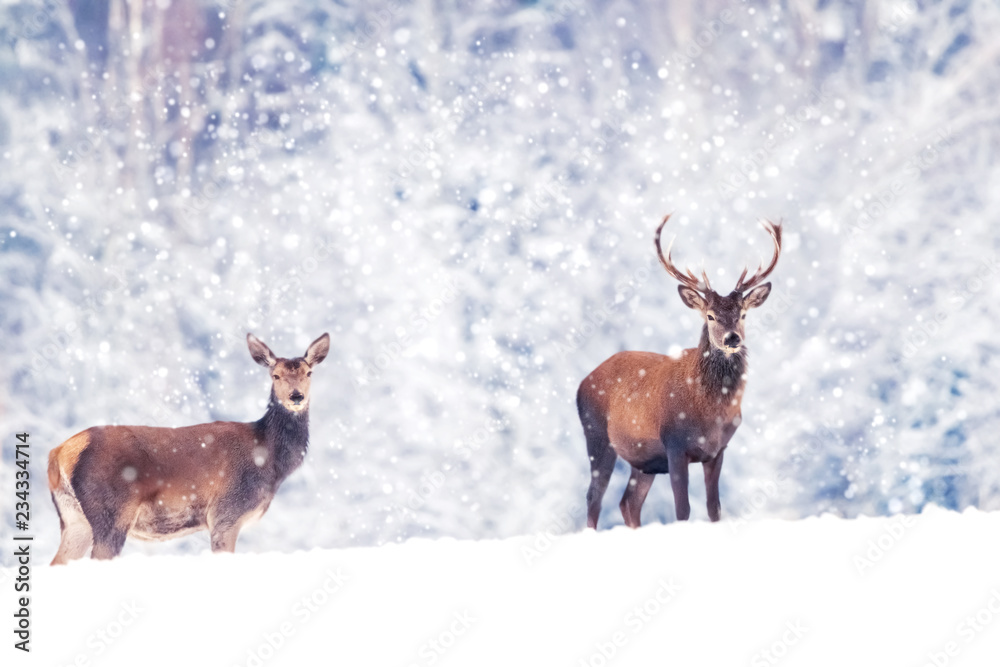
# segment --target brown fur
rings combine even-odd
[[[721,516],[718,485],[725,448],[742,419],[740,407],[745,385],[746,351],[743,338],[745,312],[764,303],[770,291],[770,283],[758,284],[774,268],[780,248],[780,227],[770,232],[777,248],[769,268],[756,272],[750,281],[739,280],[746,293],[735,292],[723,297],[710,289],[705,274],[701,283],[689,272],[680,272],[660,250],[660,233],[669,216],[656,231],[655,244],[661,260],[669,274],[681,281],[679,292],[684,304],[700,312],[704,321],[699,347],[684,350],[678,359],[650,352],[621,352],[609,358],[583,380],[577,394],[578,411],[585,434],[591,466],[591,481],[587,494],[589,527],[596,528],[603,498],[618,456],[630,464],[632,473],[620,506],[626,525],[639,527],[642,505],[656,474],[670,474],[677,518],[686,521],[690,513],[688,494],[688,464],[698,462],[703,463],[709,517],[716,522]]]
[[[687,349],[677,359],[651,352],[621,352],[611,357],[591,373],[581,384],[581,395],[591,410],[606,415],[608,437],[618,453],[631,464],[641,468],[645,463],[666,455],[662,441],[664,433],[676,432],[693,424],[707,440],[699,444],[695,435],[688,454],[694,461],[713,457],[720,451],[724,424],[739,423],[743,384],[742,380],[726,394],[711,392],[704,386],[698,367],[698,349]]]
[[[303,359],[278,359],[257,338],[247,337],[252,356],[272,374],[272,395],[267,414],[258,422],[216,422],[178,428],[139,426],[97,426],[78,433],[50,452],[48,473],[50,488],[61,520],[62,540],[53,565],[84,556],[92,546],[94,558],[111,558],[119,553],[127,535],[144,540],[165,540],[205,529],[211,531],[213,551],[233,551],[240,526],[265,512],[281,483],[303,460],[308,442],[308,403],[311,369],[326,357],[330,341],[326,334],[312,344]]]

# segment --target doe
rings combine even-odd
[[[324,334],[310,345],[304,356],[292,359],[277,358],[263,342],[248,333],[248,345],[252,359],[269,370],[272,380],[270,401],[264,417],[254,423],[216,422],[178,428],[138,426],[97,426],[78,433],[49,452],[48,482],[60,520],[61,544],[51,564],[62,564],[90,553],[94,559],[111,559],[120,553],[128,535],[141,540],[164,540],[208,529],[213,552],[233,552],[241,526],[265,513],[280,484],[302,463],[308,444],[308,407],[312,368],[324,360],[330,349],[329,335]]]
[[[684,350],[678,358],[649,352],[622,351],[609,358],[583,380],[578,390],[577,405],[586,440],[592,478],[587,493],[588,527],[596,529],[602,500],[619,455],[631,465],[631,476],[619,506],[627,526],[639,527],[641,508],[656,474],[670,474],[677,520],[689,519],[688,465],[695,462],[703,463],[708,513],[712,522],[720,520],[719,480],[724,450],[741,421],[741,401],[745,387],[747,355],[744,343],[744,322],[747,311],[763,304],[771,291],[771,283],[761,283],[774,270],[781,251],[781,226],[770,222],[763,223],[774,244],[774,255],[766,269],[761,267],[748,279],[745,267],[732,293],[723,297],[712,289],[704,271],[700,282],[689,270],[684,274],[672,264],[669,246],[665,258],[659,240],[669,214],[655,232],[655,246],[660,260],[668,274],[680,282],[678,289],[683,304],[699,312],[705,321],[698,347]]]

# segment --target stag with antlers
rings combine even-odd
[[[704,320],[699,347],[684,350],[678,358],[649,352],[623,351],[609,358],[583,380],[578,390],[577,403],[590,457],[591,479],[587,494],[588,527],[596,529],[602,500],[619,455],[631,465],[631,475],[620,505],[626,525],[635,528],[640,525],[640,510],[656,474],[669,474],[678,521],[689,519],[688,468],[690,463],[703,463],[708,513],[712,522],[720,520],[719,478],[726,446],[741,422],[741,401],[745,387],[747,359],[744,337],[744,323],[747,311],[763,304],[771,291],[771,284],[763,282],[773,271],[781,254],[781,224],[762,223],[775,245],[772,260],[748,278],[745,267],[733,291],[724,297],[713,290],[704,271],[700,280],[689,270],[682,272],[671,261],[671,244],[665,257],[659,240],[669,214],[656,230],[655,245],[660,260],[668,274],[680,282],[678,289],[683,304],[699,312]]]

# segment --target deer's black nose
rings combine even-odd
[[[725,345],[732,348],[739,346],[741,342],[740,336],[734,332],[731,332],[725,337],[724,342]]]
[[[290,397],[292,401],[296,404],[301,403],[304,398],[303,394],[296,390],[292,393]]]

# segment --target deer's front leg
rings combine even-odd
[[[675,504],[676,516],[678,520],[688,520],[690,513],[690,507],[688,493],[688,461],[686,453],[682,450],[668,450],[668,465],[670,478]]]
[[[720,520],[721,516],[721,505],[719,491],[719,481],[723,460],[724,450],[722,450],[714,458],[704,462],[703,467],[705,480],[708,514],[711,521],[716,522]]]
[[[211,542],[211,551],[234,553],[239,532],[242,525],[243,513],[233,508],[222,505],[209,512],[208,519],[208,526]]]
[[[720,442],[722,447],[716,456],[712,459],[703,463],[703,467],[706,487],[707,508],[710,520],[714,522],[719,521],[721,517],[721,504],[719,490],[719,483],[725,448],[736,430],[740,418],[738,415],[733,424],[726,425],[721,434]]]
[[[213,552],[227,552],[231,553],[235,552],[235,547],[240,528],[240,525],[224,524],[212,526],[210,531],[211,541],[211,548]]]

